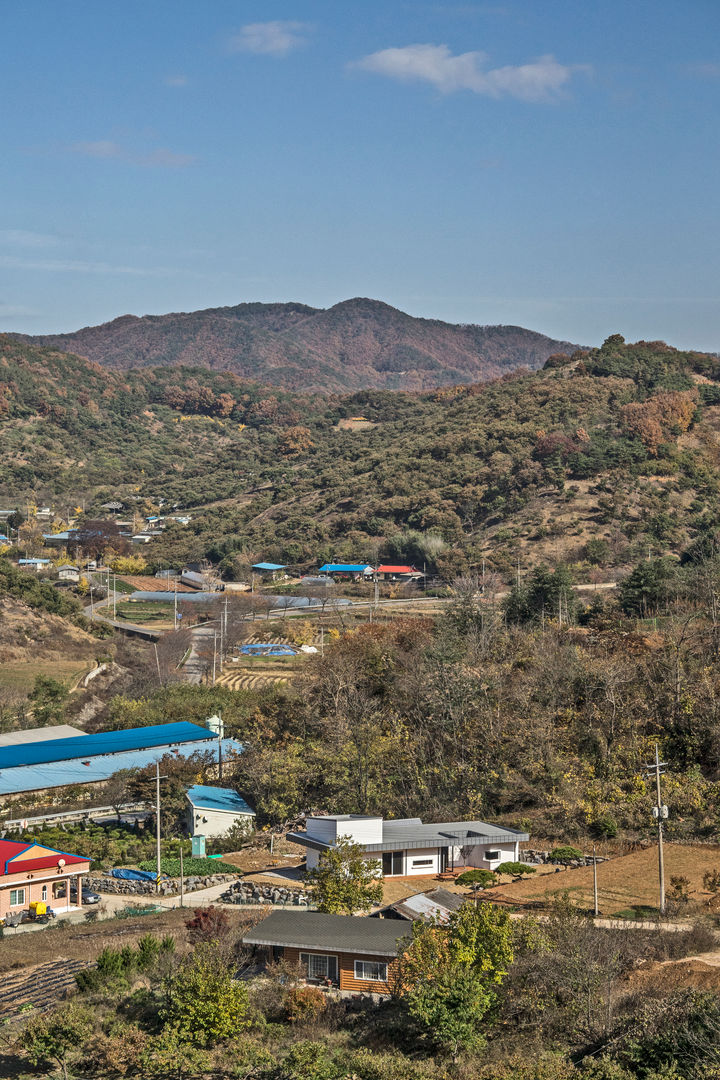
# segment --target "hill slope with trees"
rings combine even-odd
[[[323,310],[296,303],[248,304],[192,312],[140,317],[126,315],[105,324],[66,334],[16,338],[73,352],[113,369],[180,365],[225,370],[266,384],[298,390],[344,391],[365,388],[420,390],[449,384],[477,382],[522,367],[538,369],[551,354],[569,345],[515,326],[455,325],[436,320],[414,318],[380,301],[356,298]]]
[[[206,556],[218,561],[244,556],[311,565],[329,559],[373,560],[383,554],[434,566],[447,577],[478,565],[484,556],[505,572],[520,560],[628,565],[648,550],[677,552],[714,531],[720,518],[717,465],[720,461],[720,362],[715,356],[680,352],[662,343],[627,344],[617,335],[589,353],[555,354],[541,372],[510,375],[482,384],[412,394],[374,390],[345,395],[295,394],[248,383],[229,373],[162,367],[119,374],[69,355],[0,338],[0,428],[4,454],[1,498],[22,504],[27,498],[88,507],[119,497],[140,510],[164,503],[194,511],[190,529],[172,528],[152,548],[152,558],[172,563]]]

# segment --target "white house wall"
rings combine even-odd
[[[504,861],[519,861],[519,843],[493,844],[489,842],[485,845],[480,845],[465,849],[465,856],[463,860],[462,849],[456,849],[456,856],[455,865],[465,865],[475,868],[494,870]],[[498,858],[487,858],[489,852],[498,852]]]
[[[204,835],[208,837],[217,837],[225,835],[236,823],[244,825],[249,832],[252,828],[253,822],[252,815],[223,811],[196,808],[190,807],[188,816],[191,835]]]

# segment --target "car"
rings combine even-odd
[[[90,905],[99,903],[101,900],[101,896],[88,888],[82,887],[82,904]],[[77,886],[70,886],[70,900],[77,900]]]

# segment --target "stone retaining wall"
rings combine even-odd
[[[312,896],[306,891],[299,888],[295,889],[282,886],[267,885],[236,881],[220,898],[225,903],[237,904],[274,905],[306,907],[312,906]]]
[[[560,865],[568,867],[580,867],[593,865],[593,855],[584,855],[576,859],[561,859],[553,858],[551,851],[547,851],[532,849],[525,849],[520,852],[521,860],[529,864],[538,865],[550,864],[555,865]],[[607,860],[605,857],[597,856],[595,861],[599,864]]]
[[[155,883],[150,881],[134,881],[114,878],[108,875],[83,877],[83,886],[98,892],[125,895],[156,895],[156,888]],[[236,880],[237,875],[219,874],[207,876],[188,876],[184,878],[184,892],[191,892],[196,891],[227,882]],[[180,878],[167,878],[160,881],[160,887],[157,891],[160,895],[175,895],[180,893]]]

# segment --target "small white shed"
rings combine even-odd
[[[203,785],[195,785],[186,792],[189,805],[187,818],[190,836],[202,835],[213,837],[223,836],[236,824],[242,826],[246,832],[250,832],[254,826],[255,812],[235,790]]]

